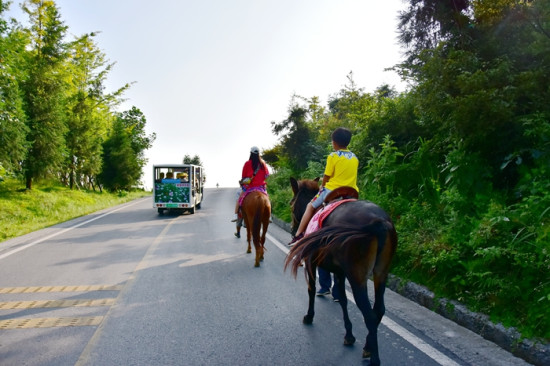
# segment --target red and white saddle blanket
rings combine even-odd
[[[244,199],[249,193],[254,192],[260,192],[266,195],[268,195],[267,191],[265,186],[257,186],[255,187],[251,187],[247,189],[240,195],[238,203],[240,207],[241,206]]]
[[[340,205],[346,202],[352,201],[356,201],[356,199],[344,199],[342,200],[337,200],[330,203],[326,205],[316,212],[310,221],[307,227],[305,232],[305,236],[306,236],[322,228],[323,221],[327,218],[330,213]]]

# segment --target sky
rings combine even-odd
[[[244,162],[249,158],[250,147],[257,146],[262,150],[274,147],[280,138],[272,133],[271,123],[283,121],[288,115],[288,108],[294,94],[309,98],[317,95],[325,106],[329,97],[338,93],[348,82],[347,77],[351,71],[356,85],[370,93],[384,83],[403,91],[404,85],[395,72],[383,70],[402,61],[402,51],[397,42],[397,15],[407,5],[401,0],[194,0],[56,0],[62,19],[68,27],[69,38],[92,32],[100,32],[95,40],[109,61],[117,63],[107,77],[106,92],[117,90],[127,83],[133,83],[118,111],[129,110],[133,105],[141,110],[147,121],[146,134],[156,133],[156,139],[151,149],[146,152],[148,163],[144,169],[143,183],[146,188],[152,188],[152,164],[181,163],[185,155],[199,156],[206,172],[206,187],[237,187]],[[19,10],[20,0],[12,0],[11,13],[23,24],[27,19]]]

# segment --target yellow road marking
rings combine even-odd
[[[87,326],[96,326],[100,325],[104,317],[102,316],[92,316],[94,317],[40,318],[15,318],[0,320],[0,330],[15,329],[60,327]],[[107,306],[111,306],[115,304],[116,298],[103,298],[99,299],[71,299],[10,301],[0,302],[0,310],[22,309],[45,308],[93,307]],[[8,287],[0,288],[0,294],[8,295],[15,294],[25,294],[67,292],[117,291],[121,291],[124,285],[83,285],[81,286],[43,286],[21,287]]]
[[[44,308],[54,308],[77,307],[87,307],[106,306],[110,306],[114,304],[115,300],[114,298],[107,298],[103,299],[92,299],[90,300],[86,299],[64,300],[48,300],[26,301],[20,301],[0,302],[0,310],[17,309]]]
[[[78,292],[101,291],[120,291],[123,286],[121,285],[85,285],[83,286],[51,286],[29,287],[12,287],[0,288],[0,294],[32,293],[57,292]]]
[[[93,317],[65,318],[39,318],[17,319],[0,320],[0,330],[11,329],[43,328],[56,327],[81,326],[96,326],[100,324],[103,319],[103,316],[97,316]]]

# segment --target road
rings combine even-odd
[[[340,306],[329,297],[316,298],[316,316],[312,326],[303,325],[301,320],[307,309],[306,279],[299,273],[297,280],[282,270],[290,235],[272,223],[269,229],[265,258],[260,268],[254,268],[254,254],[246,254],[246,241],[233,236],[232,216],[236,189],[206,189],[202,208],[193,215],[158,215],[149,198],[138,200],[26,235],[0,244],[0,365],[102,365],[363,365],[369,365],[361,357],[366,330],[358,310],[352,302],[348,305],[358,343],[352,347],[343,347],[344,330]],[[386,294],[387,313],[379,329],[380,354],[383,365],[476,365],[526,365],[528,364],[473,333],[388,290]]]

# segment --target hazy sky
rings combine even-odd
[[[157,136],[153,148],[146,152],[149,162],[144,171],[144,184],[150,188],[152,164],[181,163],[184,155],[199,155],[204,164],[208,186],[236,186],[252,145],[265,149],[273,147],[279,139],[271,133],[271,122],[285,120],[293,93],[308,98],[319,96],[325,105],[329,96],[337,93],[347,82],[346,76],[352,70],[357,86],[371,92],[384,83],[404,89],[396,74],[383,70],[401,61],[401,51],[397,43],[397,14],[406,5],[400,0],[194,0],[56,0],[63,20],[69,27],[69,33],[77,36],[94,31],[102,32],[95,38],[99,47],[116,66],[108,77],[107,90],[112,91],[130,82],[136,82],[124,96],[127,100],[120,109],[125,110],[135,106],[143,112],[147,120],[147,133],[155,132]],[[18,11],[21,1],[13,0],[12,10],[20,22],[27,21]]]

